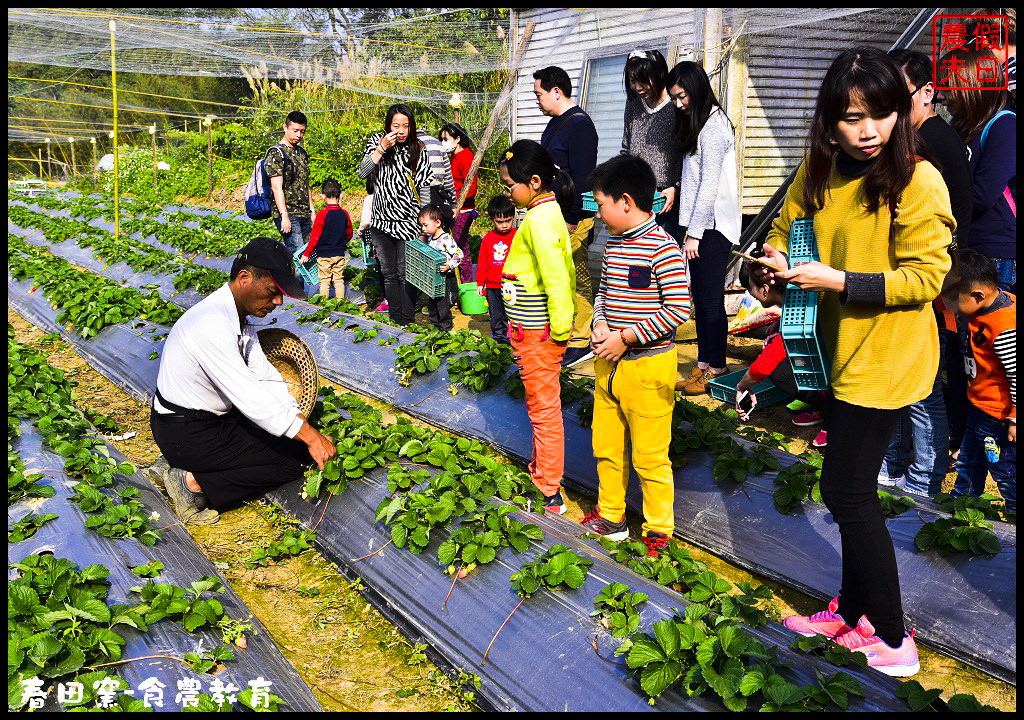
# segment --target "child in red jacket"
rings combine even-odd
[[[496,229],[487,233],[482,240],[479,253],[476,278],[479,296],[486,296],[487,301],[492,338],[500,344],[510,344],[507,336],[508,322],[502,297],[502,271],[516,230],[513,226],[515,211],[515,207],[510,198],[503,194],[494,197],[489,201],[487,211]]]
[[[353,236],[352,224],[348,214],[339,204],[340,194],[340,184],[332,178],[327,178],[322,185],[322,191],[327,204],[316,216],[308,244],[302,256],[302,261],[306,262],[316,252],[319,278],[319,294],[327,300],[333,283],[336,298],[344,297],[344,283],[343,274],[346,258],[347,243]]]
[[[794,419],[794,424],[805,426],[820,424],[823,420],[824,396],[819,392],[806,391],[798,392],[792,369],[780,332],[780,321],[778,320],[770,326],[761,353],[750,366],[737,386],[737,410],[745,421],[753,407],[746,410],[740,409],[738,400],[741,394],[768,377],[776,387],[789,395],[795,397],[811,406],[812,411]],[[763,277],[760,273],[751,272],[750,262],[746,261],[741,267],[739,281],[763,307],[780,307],[784,304],[785,296],[784,286],[761,284]],[[814,448],[825,448],[828,434],[822,429],[811,443]]]

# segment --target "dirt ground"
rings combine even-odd
[[[215,526],[187,528],[202,549],[221,569],[327,710],[460,710],[474,707],[465,694],[473,689],[467,682],[460,689],[360,596],[358,585],[349,582],[315,550],[267,568],[247,569],[244,561],[254,542],[265,542],[268,528],[285,528],[287,521],[276,507],[257,502],[223,513]],[[14,325],[17,339],[45,350],[51,363],[64,370],[77,384],[79,405],[112,416],[126,432],[136,431],[134,439],[113,443],[135,463],[142,465],[152,462],[158,453],[148,428],[148,410],[96,372],[62,341],[39,343],[44,334],[8,308],[9,322]],[[919,646],[922,671],[914,678],[925,687],[940,687],[945,698],[962,691],[974,694],[983,702],[1004,710],[1015,710],[1015,688],[962,664]],[[688,544],[688,549],[717,573],[734,583],[752,580],[769,586],[775,594],[780,614],[808,614],[821,609],[821,602],[741,570]],[[758,411],[756,426],[783,433],[793,452],[804,451],[818,428],[796,428],[782,405]],[[729,339],[730,369],[738,369],[756,356],[760,341]],[[594,508],[594,501],[567,491],[568,520],[577,521]],[[680,375],[688,373],[696,352],[695,343],[679,343]],[[456,327],[470,327],[489,333],[486,316],[463,316],[456,312]],[[691,400],[710,408],[721,404],[706,396]],[[640,536],[640,518],[630,517],[630,530]],[[692,322],[681,329],[680,340],[693,335]],[[579,366],[580,374],[593,374],[592,362]]]

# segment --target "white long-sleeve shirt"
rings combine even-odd
[[[686,228],[688,236],[702,240],[705,229],[715,229],[733,244],[738,244],[741,231],[742,218],[739,207],[734,132],[725,113],[717,107],[709,117],[698,137],[696,152],[684,157],[679,204],[679,226]]]
[[[157,382],[158,391],[169,402],[186,408],[224,415],[234,407],[260,427],[272,435],[294,438],[303,425],[297,404],[288,391],[284,380],[262,351],[254,325],[240,326],[238,314],[230,287],[226,284],[184,313],[171,329],[163,350]],[[158,400],[154,398],[154,409],[159,413],[171,413]]]

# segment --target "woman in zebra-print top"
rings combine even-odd
[[[419,237],[418,215],[421,206],[430,202],[429,188],[433,177],[423,144],[417,139],[414,112],[405,104],[395,104],[387,110],[383,132],[376,133],[368,139],[358,173],[361,178],[370,178],[374,186],[370,232],[380,266],[391,319],[402,326],[414,322],[417,292],[406,280],[406,242]]]

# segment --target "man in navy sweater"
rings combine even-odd
[[[573,208],[564,214],[569,234],[576,274],[577,304],[578,312],[572,339],[589,339],[589,324],[592,312],[590,302],[593,292],[587,264],[587,254],[594,224],[594,212],[583,211],[581,194],[587,187],[587,179],[597,164],[598,136],[595,125],[589,115],[573,101],[571,80],[565,70],[554,65],[534,71],[534,92],[540,112],[551,118],[542,135],[541,143],[550,154],[556,166],[568,173],[575,186],[576,197]]]

